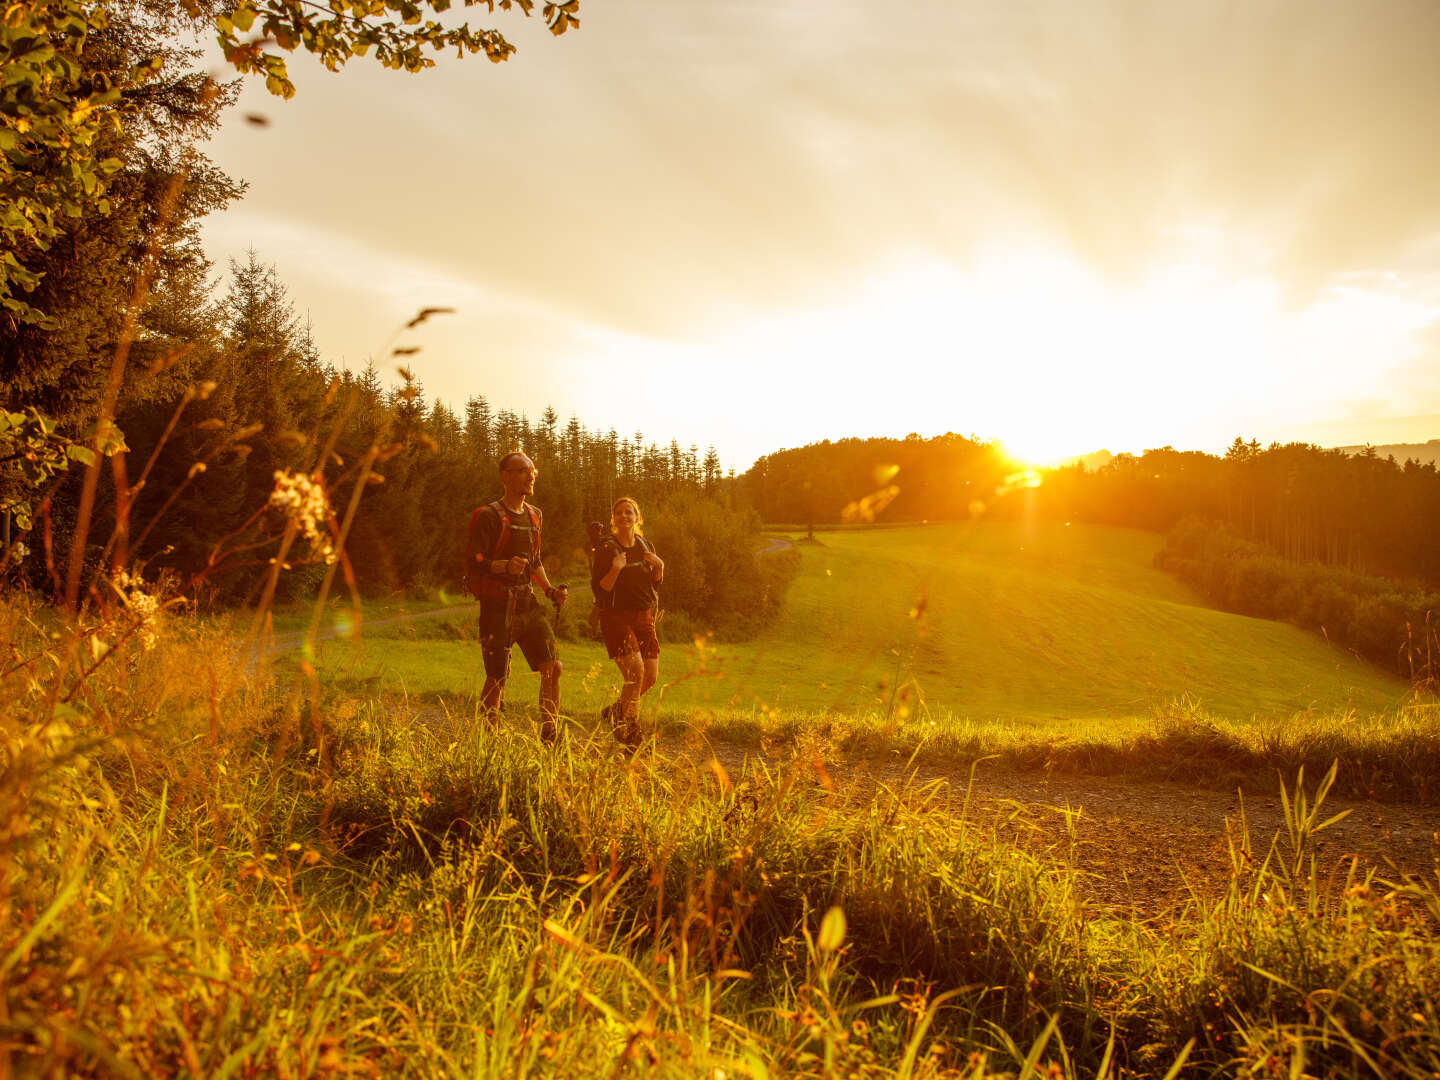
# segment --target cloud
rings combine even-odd
[[[1254,389],[1339,416],[1338,394],[1389,402],[1410,391],[1434,410],[1440,338],[1413,314],[1433,299],[1440,237],[1440,5],[1431,0],[1263,0],[1226,6],[1206,0],[916,0],[890,8],[854,0],[754,0],[658,6],[651,0],[592,0],[579,33],[552,40],[536,20],[502,23],[522,51],[506,66],[445,59],[418,79],[361,65],[337,77],[292,63],[301,94],[290,103],[254,98],[274,122],[268,128],[228,127],[216,148],[222,163],[254,182],[244,207],[211,233],[232,246],[253,242],[340,340],[378,344],[416,305],[445,302],[462,313],[435,326],[417,363],[429,391],[457,398],[476,391],[520,409],[551,403],[622,426],[679,423],[660,383],[601,407],[587,389],[590,363],[623,364],[627,355],[661,370],[696,363],[740,377],[769,376],[803,352],[870,340],[876,351],[942,365],[963,347],[931,318],[900,341],[846,319],[889,271],[926,264],[961,282],[989,269],[996,250],[1052,252],[1102,279],[1096,295],[1133,293],[1176,269],[1199,268],[1237,285],[1269,281],[1292,328],[1271,344],[1324,354],[1309,382],[1249,342]],[[1306,314],[1332,301],[1339,289],[1408,304],[1384,339],[1305,337]],[[767,398],[744,414],[755,450],[795,438],[796,413]],[[693,421],[720,445],[746,394],[726,388]],[[1009,294],[1047,319],[1046,292],[1017,281]],[[1165,346],[1162,326],[1128,346],[1127,356],[1148,358]],[[859,423],[840,389],[825,396],[833,424]],[[1140,360],[1100,367],[1094,379],[1126,384]],[[963,302],[933,282],[920,308]],[[1387,387],[1364,382],[1362,364],[1386,372]],[[1382,319],[1372,311],[1354,324],[1374,329]],[[344,344],[347,357],[378,345]]]
[[[528,22],[510,28],[523,50],[511,64],[445,63],[419,80],[368,69],[304,80],[299,109],[315,108],[290,128],[328,125],[340,150],[314,163],[314,185],[337,200],[317,210],[334,226],[363,205],[369,227],[393,243],[406,239],[489,284],[557,297],[591,319],[662,337],[745,309],[781,309],[858,279],[880,254],[921,244],[960,262],[1003,235],[1042,236],[1121,278],[1170,253],[1176,224],[1209,224],[1236,238],[1230,257],[1265,263],[1303,303],[1336,274],[1382,267],[1440,229],[1440,63],[1440,7],[1431,0],[1389,0],[1380,6],[1330,0],[1232,5],[1075,0],[1035,3],[923,0],[883,13],[857,0],[817,7],[805,0],[660,8],[638,0],[615,0],[588,12],[581,34],[546,42]]]

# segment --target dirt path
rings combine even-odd
[[[1264,858],[1277,834],[1282,855],[1290,850],[1279,796],[1245,796],[1175,782],[1137,781],[1005,769],[983,761],[973,771],[917,767],[912,785],[944,781],[940,807],[1036,852],[1068,845],[1067,812],[1075,816],[1076,856],[1087,898],[1106,909],[1153,918],[1191,899],[1217,896],[1229,879],[1228,835],[1238,836],[1243,811],[1255,859]],[[1320,832],[1316,847],[1318,872],[1343,878],[1356,857],[1362,870],[1373,868],[1379,877],[1395,880],[1408,873],[1433,879],[1440,870],[1440,806],[1380,803],[1328,797],[1322,806],[1321,821],[1347,810],[1349,815]],[[811,783],[827,783],[861,797],[878,785],[899,786],[906,781],[901,760],[868,757],[820,763],[824,771],[784,747],[763,756],[755,745],[700,738],[693,733],[672,730],[662,733],[659,750],[664,754],[703,765],[713,756],[737,782],[751,764],[762,761],[770,770],[799,767]],[[430,707],[415,717],[441,733],[448,723],[441,712]],[[583,739],[589,734],[576,727],[571,736]]]
[[[993,826],[1032,851],[1067,843],[1066,811],[1076,812],[1077,859],[1089,897],[1105,907],[1155,915],[1195,895],[1212,896],[1225,886],[1229,875],[1227,827],[1238,837],[1242,811],[1256,859],[1265,857],[1272,839],[1287,829],[1279,796],[1241,796],[1179,783],[1023,772],[998,768],[995,762],[981,762],[973,772],[917,768],[913,782],[945,781],[947,809],[983,826]],[[1317,866],[1322,874],[1345,874],[1353,857],[1392,880],[1406,873],[1432,877],[1440,868],[1440,806],[1366,802],[1328,797],[1323,805],[1320,821],[1349,810],[1348,816],[1323,830],[1317,838]],[[904,781],[902,764],[875,757],[822,763],[835,784],[854,784],[862,792],[879,784],[898,785]],[[740,775],[753,746],[712,742],[708,746],[732,776]],[[697,751],[678,738],[661,740],[663,750],[692,755]],[[1291,850],[1282,836],[1279,852]]]
[[[756,554],[761,555],[774,554],[794,546],[792,541],[783,537],[772,537],[765,540],[763,544],[756,549]]]

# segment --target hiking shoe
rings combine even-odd
[[[638,718],[633,717],[615,725],[614,732],[617,741],[621,743],[632,756],[640,746],[642,741],[640,724]]]
[[[558,727],[557,722],[553,719],[546,719],[541,722],[539,734],[542,742],[548,746],[553,746],[557,740],[558,734]]]

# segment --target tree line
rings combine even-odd
[[[1370,452],[1355,454],[1299,443],[1262,445],[1236,438],[1223,456],[1161,448],[1137,456],[1119,455],[1104,468],[1091,472],[1076,468],[1048,471],[1040,501],[1051,513],[1079,519],[1167,531],[1189,515],[1223,523],[1237,536],[1262,545],[1284,558],[1336,566],[1357,573],[1440,585],[1440,546],[1432,541],[1440,522],[1440,476],[1434,463],[1402,462]]]
[[[338,369],[323,359],[275,271],[252,252],[245,262],[232,262],[227,290],[216,299],[191,298],[192,339],[165,372],[175,391],[125,394],[116,417],[133,462],[153,460],[129,507],[131,555],[151,575],[198,583],[200,595],[217,604],[254,600],[287,519],[284,506],[270,506],[279,473],[321,476],[337,515],[357,481],[354,467],[372,446],[384,448],[366,478],[362,506],[344,545],[355,588],[369,595],[443,591],[460,595],[466,527],[472,509],[499,496],[499,457],[523,449],[542,471],[535,501],[545,510],[544,550],[554,576],[585,577],[582,546],[587,521],[608,521],[610,507],[621,494],[636,497],[647,514],[647,532],[667,557],[665,601],[673,633],[712,630],[731,635],[750,633],[779,608],[790,564],[755,556],[759,517],[740,495],[732,473],[725,476],[716,450],[647,441],[643,434],[589,429],[574,415],[565,422],[548,406],[536,421],[475,393],[459,412],[427,397],[419,380],[405,368],[397,386],[387,389],[373,360],[358,372]],[[280,598],[309,596],[326,570],[322,544],[298,548],[280,582]],[[74,517],[78,477],[62,473],[49,488],[46,516],[52,537],[64,537]],[[44,559],[34,549],[19,569],[37,587],[53,586]],[[104,500],[95,535],[109,537],[117,525],[112,501]],[[105,554],[98,542],[90,554],[92,565]]]
[[[959,520],[985,511],[1008,491],[1007,481],[1017,469],[992,442],[949,433],[929,439],[913,434],[902,440],[887,438],[848,438],[777,451],[759,458],[740,478],[742,488],[767,522],[805,526],[883,521]]]
[[[1156,555],[1155,565],[1176,575],[1223,609],[1256,617],[1286,621],[1324,635],[1329,640],[1420,685],[1440,686],[1440,588],[1402,584],[1387,578],[1357,573],[1341,566],[1311,560],[1299,561],[1282,557],[1269,547],[1243,539],[1222,522],[1192,517],[1181,521],[1167,536],[1165,545]]]
[[[1022,514],[1166,532],[1191,516],[1224,523],[1236,536],[1261,544],[1283,558],[1334,565],[1356,572],[1440,585],[1440,546],[1432,541],[1440,527],[1440,475],[1434,463],[1401,462],[1369,452],[1354,455],[1306,444],[1261,444],[1237,438],[1223,456],[1163,447],[1138,455],[1120,454],[1096,470],[1081,465],[1032,471],[1011,462],[996,443],[949,433],[936,437],[845,439],[778,451],[759,459],[739,480],[767,522],[835,524],[849,520],[904,521],[1012,518]]]
[[[477,393],[458,411],[429,398],[411,372],[391,389],[380,372],[415,351],[404,347],[358,371],[338,370],[322,356],[275,270],[255,254],[232,264],[223,290],[199,240],[204,218],[243,196],[244,184],[215,167],[203,149],[238,90],[209,80],[188,35],[218,27],[239,52],[231,59],[242,72],[260,64],[277,94],[290,89],[277,54],[245,54],[237,36],[247,19],[276,34],[291,6],[275,3],[48,0],[9,15],[0,35],[8,80],[0,96],[6,186],[0,204],[7,249],[0,281],[0,540],[6,577],[63,596],[73,536],[78,578],[93,585],[125,565],[143,564],[146,575],[190,583],[205,601],[233,604],[258,596],[297,514],[311,514],[279,580],[279,595],[304,596],[326,572],[330,539],[358,487],[364,496],[346,537],[344,572],[356,589],[369,593],[460,588],[465,525],[473,507],[498,495],[498,456],[522,448],[540,464],[547,558],[571,566],[587,520],[608,520],[610,503],[622,493],[638,498],[667,560],[666,606],[696,628],[745,633],[775,609],[784,588],[784,560],[757,562],[753,550],[758,520],[723,474],[717,452],[563,421],[550,408],[534,421]],[[365,19],[334,20],[319,9],[289,13],[315,31],[280,47],[363,43]],[[382,44],[399,66],[429,65],[406,29],[392,27]],[[474,38],[492,60],[509,55],[503,37]],[[312,491],[328,494],[329,522],[313,520]],[[553,29],[573,24],[573,6],[544,14]],[[427,309],[411,325],[444,313]]]

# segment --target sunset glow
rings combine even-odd
[[[1157,5],[1127,14],[1054,6],[1052,19],[989,4],[932,4],[877,31],[859,5],[842,4],[816,25],[798,1],[755,7],[698,6],[673,22],[627,2],[590,13],[583,33],[559,42],[521,26],[519,62],[501,67],[443,63],[419,81],[367,69],[347,73],[343,93],[325,71],[297,69],[300,95],[282,106],[251,85],[241,106],[268,114],[268,127],[230,124],[215,143],[217,157],[252,183],[246,201],[207,227],[216,256],[256,249],[279,268],[327,354],[360,368],[422,304],[458,309],[416,336],[412,365],[428,391],[458,409],[473,394],[535,417],[546,407],[660,441],[711,443],[737,469],[775,448],[848,435],[979,434],[1040,462],[1101,449],[1221,448],[1235,437],[1383,441],[1391,431],[1440,436],[1440,214],[1430,193],[1440,181],[1440,88],[1427,42],[1440,32],[1440,8],[1417,8],[1380,23],[1358,8],[1291,5],[1289,18],[1242,11],[1220,20],[1207,5]],[[280,166],[303,149],[313,191],[406,190],[403,206],[376,213],[340,198],[296,205],[294,181]]]

